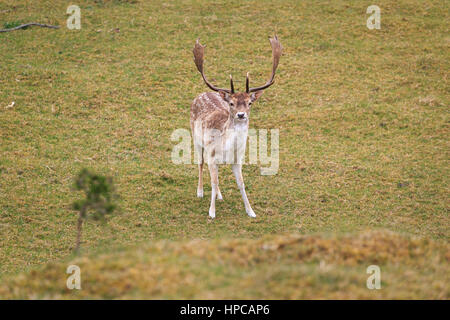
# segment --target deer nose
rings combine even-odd
[[[238,112],[237,114],[238,118],[243,119],[245,117],[245,113],[243,112]]]

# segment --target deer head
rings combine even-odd
[[[272,71],[271,76],[267,82],[262,86],[251,88],[249,86],[249,74],[247,71],[246,82],[246,92],[235,92],[232,76],[230,74],[230,89],[218,88],[208,81],[204,73],[203,62],[204,64],[204,48],[207,46],[200,45],[198,38],[193,50],[194,60],[198,70],[200,72],[205,83],[210,89],[219,93],[223,100],[224,100],[229,104],[231,115],[236,121],[247,121],[250,111],[250,105],[261,96],[264,90],[271,86],[274,82],[275,73],[278,66],[280,57],[282,52],[282,46],[275,34],[275,37],[269,39],[272,47]]]

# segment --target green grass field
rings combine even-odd
[[[81,10],[81,30],[66,29],[67,1],[0,1],[0,30],[28,21],[61,25],[60,30],[33,28],[0,34],[0,298],[123,298],[437,298],[450,298],[449,261],[449,71],[450,67],[449,4],[444,1],[256,1],[76,1]],[[205,175],[205,199],[196,198],[197,165],[173,165],[171,133],[178,128],[189,128],[189,107],[196,95],[207,90],[192,60],[192,48],[198,36],[206,47],[205,71],[218,86],[225,86],[231,72],[239,90],[243,90],[246,71],[250,71],[254,85],[266,82],[271,68],[269,36],[277,33],[284,48],[275,83],[252,108],[250,127],[280,130],[280,164],[277,176],[261,176],[259,165],[246,165],[243,170],[247,193],[257,218],[248,218],[229,166],[221,168],[219,178],[224,201],[217,203],[215,221],[208,219],[210,189],[209,176]],[[80,195],[72,189],[74,176],[84,167],[115,178],[121,212],[104,225],[89,222],[85,225],[81,257],[73,257],[77,216],[70,206]],[[310,247],[297,241],[291,247],[271,255],[256,249],[270,235],[268,242],[304,237],[314,251],[316,239],[330,239],[332,258],[325,251],[299,259],[292,256]],[[76,293],[65,289],[65,267],[76,260],[91,272],[83,289]],[[159,264],[147,285],[130,282],[128,291],[113,281],[137,271],[136,280],[150,264]],[[391,249],[363,245],[364,257],[348,263],[345,247],[362,239],[383,243]],[[366,266],[380,263],[384,289],[371,291],[366,288]],[[381,8],[381,30],[368,30],[366,8],[374,3]],[[223,246],[235,246],[243,256],[220,255]],[[164,278],[176,275],[180,279],[178,287],[164,286]],[[322,259],[334,267],[324,275],[319,266]],[[195,252],[197,244],[200,251],[220,252],[214,258]],[[155,249],[164,245],[171,248],[162,255]],[[402,243],[413,252],[401,255]],[[247,251],[253,254],[245,264]],[[196,279],[208,279],[195,286]],[[182,253],[189,244],[192,252]],[[381,260],[376,256],[388,250]]]

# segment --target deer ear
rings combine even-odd
[[[263,90],[258,90],[260,91],[257,91],[253,93],[252,93],[250,97],[252,102],[256,101],[262,94],[263,92]]]
[[[223,100],[226,100],[224,101],[229,102],[230,100],[230,94],[224,91],[218,91]]]

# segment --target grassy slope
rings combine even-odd
[[[108,226],[87,225],[83,244],[87,253],[159,239],[257,238],[272,233],[341,233],[380,228],[449,242],[448,189],[448,73],[449,69],[448,4],[444,1],[377,1],[382,10],[382,29],[370,31],[365,27],[367,1],[311,1],[281,1],[277,6],[271,1],[229,1],[223,6],[220,2],[168,1],[163,3],[114,1],[78,1],[82,11],[82,29],[78,31],[35,29],[0,34],[0,273],[6,275],[69,256],[74,242],[76,216],[67,209],[75,197],[70,188],[73,177],[83,166],[114,176],[121,196],[122,215],[112,219]],[[258,218],[253,221],[246,216],[229,168],[221,169],[221,187],[225,201],[218,204],[216,221],[207,220],[209,191],[203,201],[196,198],[196,166],[175,166],[170,160],[172,130],[188,127],[189,107],[193,97],[206,89],[192,63],[191,49],[197,36],[207,44],[206,70],[221,85],[226,83],[226,75],[232,72],[242,89],[245,72],[250,71],[256,84],[265,81],[270,68],[268,35],[278,32],[285,49],[276,84],[265,93],[252,112],[252,128],[280,128],[280,170],[276,176],[259,176],[259,166],[247,166],[244,170],[249,197]],[[65,25],[67,1],[2,1],[0,5],[0,23],[37,21]],[[15,108],[5,109],[13,100]]]
[[[31,273],[18,276],[0,286],[0,296],[7,298],[62,298],[67,299],[78,298],[177,299],[181,298],[202,299],[268,299],[331,298],[433,298],[448,299],[450,295],[448,265],[450,257],[447,247],[437,242],[415,238],[411,239],[388,232],[368,232],[363,235],[332,237],[291,235],[287,236],[266,236],[260,239],[246,240],[241,239],[208,241],[202,240],[183,242],[160,241],[133,249],[97,256],[84,256],[69,261],[50,264]],[[81,269],[82,290],[67,290],[66,285],[66,269],[69,264],[77,264]],[[367,276],[366,268],[372,264],[381,265],[381,290],[367,290],[366,285]]]

